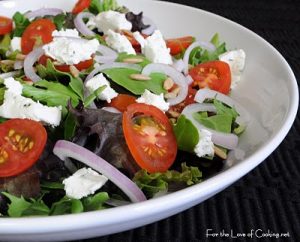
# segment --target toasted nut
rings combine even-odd
[[[127,58],[123,59],[123,62],[131,64],[135,64],[140,63],[144,61],[142,58]]]
[[[27,56],[19,53],[16,55],[16,60],[24,60],[26,57]]]
[[[152,79],[148,76],[141,74],[131,74],[130,77],[131,79],[136,80],[147,81]]]
[[[173,89],[172,92],[173,93],[177,96],[178,95],[180,91],[180,87],[177,87]]]
[[[80,72],[79,71],[74,65],[71,65],[70,68],[70,72],[74,77],[78,77]]]
[[[174,83],[174,82],[169,76],[164,82],[163,86],[165,90],[169,90],[173,87]]]
[[[175,111],[169,110],[168,113],[172,118],[178,118],[180,115],[181,114]]]
[[[214,146],[214,151],[216,155],[223,159],[227,159],[227,155],[223,150],[216,146]]]
[[[1,60],[0,63],[6,65],[14,65],[15,61],[13,60]]]
[[[168,99],[171,98],[176,98],[176,94],[172,92],[171,92],[164,94],[164,97]]]

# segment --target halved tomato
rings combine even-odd
[[[193,89],[190,85],[188,89],[188,94],[185,100],[180,103],[176,105],[174,105],[170,107],[169,111],[172,111],[180,114],[183,110],[184,108],[190,104],[195,103],[195,102],[194,98],[197,91],[196,89]]]
[[[128,106],[134,103],[135,103],[136,98],[134,96],[126,94],[117,94],[119,95],[111,100],[112,101],[108,105],[117,109],[122,112],[124,112],[126,110]]]
[[[0,35],[4,35],[11,32],[13,27],[13,23],[12,19],[2,16],[0,16]]]
[[[91,59],[84,61],[78,63],[73,65],[80,71],[86,69],[87,69],[93,65],[93,60],[91,57]],[[60,71],[63,72],[70,72],[70,65],[62,64],[64,65],[55,65],[55,68]],[[44,55],[40,57],[38,63],[43,65],[46,66],[47,62],[48,59],[53,60],[53,59],[45,55]]]
[[[39,19],[34,21],[29,25],[27,27],[23,33],[21,40],[21,46],[22,52],[23,54],[27,54],[31,52],[36,46],[40,46],[47,43],[51,42],[53,38],[52,33],[56,28],[55,24],[50,20],[48,19]]]
[[[78,0],[78,1],[75,5],[72,11],[73,14],[77,14],[83,11],[89,7],[91,2],[91,0]]]
[[[189,75],[193,78],[194,82],[192,83],[192,87],[198,89],[207,87],[213,90],[226,94],[228,94],[230,90],[231,82],[231,74],[229,65],[225,62],[216,60],[218,61],[211,61],[203,63],[200,64],[194,67],[189,70]]]
[[[141,103],[135,103],[128,106],[127,110],[123,113],[123,129],[126,142],[131,153],[136,162],[141,168],[146,170],[151,173],[158,172],[165,172],[173,163],[176,157],[177,151],[177,146],[176,139],[169,121],[166,115],[159,109],[154,106]]]
[[[41,123],[32,120],[26,119],[12,119],[0,124],[0,177],[8,177],[17,175],[21,173],[31,167],[39,158],[45,146],[47,139],[47,133],[45,129]]]
[[[135,50],[137,53],[141,53],[141,48],[140,44],[134,37],[132,32],[128,31],[122,31],[122,33],[130,42],[132,46]],[[149,35],[141,34],[144,38],[147,38],[148,36]]]
[[[171,49],[170,50],[171,55],[175,55],[179,54],[183,51],[187,49],[195,40],[195,38],[191,36],[186,36],[184,37],[172,39],[167,39],[166,42],[167,47]]]

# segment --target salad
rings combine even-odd
[[[56,8],[44,8],[23,13],[17,12],[12,17],[0,16],[0,215],[8,217],[39,216],[49,216],[99,210],[139,202],[179,190],[198,183],[219,171],[225,163],[229,152],[237,149],[239,138],[246,128],[246,110],[230,97],[230,93],[240,82],[245,63],[245,53],[242,49],[228,50],[217,33],[207,42],[192,36],[181,36],[177,38],[165,38],[152,20],[141,12],[136,14],[123,6],[119,6],[115,0],[79,0],[70,13]]]

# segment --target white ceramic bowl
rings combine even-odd
[[[219,16],[203,11],[188,7],[170,3],[146,0],[119,0],[119,2],[127,6],[135,12],[144,11],[145,15],[152,18],[166,37],[177,37],[187,35],[193,35],[203,40],[209,40],[214,33],[218,32],[227,45],[228,49],[239,48],[244,49],[247,55],[246,66],[243,76],[243,81],[232,93],[232,97],[247,108],[252,118],[246,132],[241,138],[239,145],[246,153],[245,158],[241,161],[230,159],[223,171],[211,178],[199,184],[166,196],[127,206],[109,209],[103,211],[61,216],[33,218],[0,218],[0,240],[21,241],[33,241],[82,239],[114,233],[138,227],[173,215],[191,207],[205,200],[224,189],[250,171],[265,159],[281,142],[289,131],[296,115],[298,104],[298,87],[292,70],[279,52],[263,39],[247,29],[233,22]],[[60,7],[70,11],[75,1],[47,0],[40,1],[34,0],[0,2],[0,15],[10,16],[16,11],[24,11],[45,6],[50,7]]]

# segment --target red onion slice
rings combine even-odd
[[[94,58],[97,63],[109,63],[113,62],[117,59],[118,55],[117,52],[108,47],[103,45],[99,45],[98,49]],[[100,56],[97,52],[101,53],[101,55]]]
[[[117,186],[129,197],[132,202],[139,202],[147,200],[145,196],[138,186],[127,177],[114,167],[102,158],[98,156],[92,152],[78,145],[68,141],[60,140],[56,142],[56,143],[52,152],[62,160],[64,160],[67,158],[72,158],[81,162],[92,168],[96,171],[104,175]]]
[[[215,47],[212,43],[209,42],[197,41],[193,43],[186,49],[186,50],[184,54],[183,60],[184,64],[184,74],[188,74],[189,64],[189,58],[191,53],[193,49],[197,47],[202,47],[200,48],[205,49],[209,51],[215,51],[216,48]]]
[[[14,68],[15,70],[19,70],[23,68],[24,66],[24,61],[20,60],[16,60],[14,64]]]
[[[170,98],[167,100],[171,106],[179,103],[183,101],[186,97],[188,93],[188,86],[187,81],[184,75],[169,65],[156,63],[146,65],[142,71],[142,74],[147,75],[149,75],[154,72],[163,73],[171,78],[180,88],[179,94],[174,98]]]
[[[182,72],[183,72],[183,71],[185,67],[183,60],[181,59],[176,60],[174,57],[173,64],[171,66],[177,70],[177,71]]]
[[[190,85],[194,82],[193,78],[189,75],[186,76],[186,77],[188,85]]]
[[[152,35],[152,34],[157,28],[154,22],[149,18],[145,16],[143,16],[143,23],[146,25],[151,25],[145,29],[142,30],[142,33],[146,35]]]
[[[87,36],[95,36],[95,33],[87,27],[88,26],[84,23],[83,18],[91,18],[96,16],[91,13],[87,12],[81,12],[76,16],[74,20],[74,24],[76,28],[82,35]]]
[[[239,115],[236,120],[238,122],[237,123],[246,125],[249,121],[249,115],[245,108],[243,107],[238,103],[234,100],[228,96],[216,91],[210,89],[204,88],[206,89],[202,89],[198,90],[195,96],[194,100],[199,103],[203,103],[205,100],[206,99],[212,99],[214,98],[231,107],[236,109],[236,110],[239,114]]]
[[[26,17],[29,19],[39,17],[48,16],[46,15],[51,16],[55,16],[64,12],[62,9],[56,8],[42,8],[32,11],[29,12],[25,14],[25,18]]]
[[[85,82],[89,80],[95,76],[98,73],[106,69],[119,68],[124,68],[133,69],[141,72],[142,68],[140,65],[127,63],[118,62],[114,62],[112,63],[106,63],[101,65],[97,64],[94,65],[95,69],[86,77]]]
[[[186,116],[193,124],[198,130],[205,129],[212,133],[212,142],[217,145],[221,146],[228,149],[233,149],[237,147],[238,141],[238,136],[234,134],[230,134],[216,131],[212,129],[206,127],[193,118],[193,114],[197,112],[201,112],[205,111],[212,112],[216,112],[216,110],[213,104],[199,103],[196,103],[186,106],[182,112],[182,114]]]
[[[42,47],[39,47],[30,52],[25,58],[24,63],[24,72],[27,78],[28,78],[34,82],[36,82],[40,80],[41,79],[36,73],[33,66],[34,66],[35,62],[44,54],[44,51]]]

